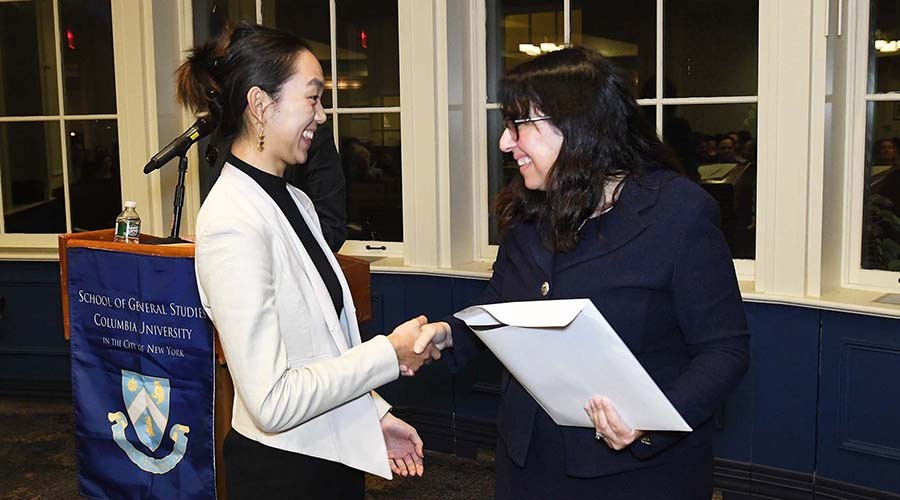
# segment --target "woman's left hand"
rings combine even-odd
[[[420,476],[424,473],[423,458],[423,443],[416,430],[412,426],[387,412],[381,420],[381,426],[386,444],[389,462],[393,472],[402,476]]]
[[[643,431],[635,430],[627,426],[620,417],[613,404],[608,398],[601,396],[594,396],[584,408],[593,422],[599,440],[600,438],[611,448],[618,450],[624,449],[643,435]]]

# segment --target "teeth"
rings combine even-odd
[[[302,132],[302,136],[307,139],[312,140],[314,135],[314,132],[310,130],[305,130]]]
[[[523,166],[527,164],[531,163],[531,159],[528,157],[522,157],[517,160],[517,163],[519,167]]]

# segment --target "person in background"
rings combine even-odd
[[[336,148],[331,128],[326,124],[316,129],[306,163],[297,165],[288,165],[284,177],[287,182],[297,187],[310,197],[320,221],[324,237],[332,251],[336,252],[340,249],[347,237],[347,188],[340,156]]]
[[[397,327],[391,334],[361,342],[352,297],[342,273],[323,236],[312,202],[303,192],[287,184],[283,176],[288,165],[306,163],[317,130],[326,120],[321,103],[324,81],[321,65],[305,43],[292,35],[273,29],[241,23],[224,31],[218,38],[197,47],[178,71],[178,98],[193,111],[214,113],[221,136],[232,144],[221,174],[200,209],[196,226],[195,266],[201,302],[216,327],[235,390],[232,429],[223,443],[228,494],[231,499],[256,498],[363,499],[364,471],[390,478],[392,473],[422,475],[422,441],[413,427],[391,415],[389,406],[373,389],[420,368],[432,353],[415,354],[411,349],[425,317],[416,318]]]
[[[717,150],[717,161],[721,163],[740,163],[744,160],[739,155],[736,148],[736,140],[730,136],[724,136],[718,141]]]
[[[701,187],[675,172],[675,164],[653,127],[644,120],[629,83],[611,61],[585,48],[568,48],[543,55],[513,68],[501,81],[500,102],[506,125],[498,146],[516,159],[520,174],[498,195],[497,206],[501,240],[491,279],[476,304],[589,297],[690,426],[693,432],[654,432],[631,428],[617,412],[615,401],[600,393],[583,404],[595,428],[558,426],[516,379],[504,373],[498,420],[499,436],[496,453],[496,497],[500,499],[561,499],[698,500],[712,497],[712,415],[749,367],[749,338],[743,305],[727,243],[719,229],[719,206]],[[451,370],[458,370],[484,347],[462,321],[450,318],[424,326],[416,345],[417,353],[440,347]],[[549,363],[536,353],[535,363]]]
[[[900,225],[897,221],[900,217],[900,140],[892,138],[879,141],[879,165],[888,167],[871,176],[869,188],[869,205],[875,203],[882,208],[882,216],[870,222],[873,226],[879,228],[883,245],[895,248],[900,244]],[[882,256],[881,260],[886,261],[881,263],[882,267],[890,268],[893,258]],[[882,254],[888,253],[888,249],[882,249]],[[894,243],[885,243],[886,239]],[[888,214],[894,214],[892,219]],[[898,253],[895,249],[893,255]]]
[[[306,162],[302,164],[288,165],[283,176],[287,182],[303,191],[312,201],[320,222],[323,234],[330,249],[335,253],[340,249],[347,237],[346,182],[341,162],[341,158],[335,146],[331,127],[324,123],[315,131]],[[213,170],[212,181],[214,183],[226,161],[231,146],[230,141],[224,140],[220,133],[213,133],[208,151],[208,160]]]

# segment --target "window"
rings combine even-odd
[[[110,0],[35,0],[16,2],[0,2],[0,201],[0,238],[13,238],[17,235],[58,233],[110,228],[121,206],[118,127]]]
[[[222,8],[215,2],[205,0],[194,3],[194,16],[202,22],[195,25],[195,40],[203,40],[218,33],[226,21],[248,20],[293,33],[306,41],[322,65],[326,86],[322,102],[340,155],[347,184],[347,239],[350,252],[398,255],[402,253],[403,219],[398,6],[397,0],[308,0],[299,9],[296,1],[282,0],[244,0]]]
[[[852,241],[858,242],[852,249],[851,281],[889,286],[896,285],[897,274],[900,270],[900,92],[900,1],[870,0],[867,13],[860,16],[857,53],[862,63],[855,77],[856,83],[857,128],[854,135],[857,146],[851,166],[855,187],[857,209],[853,217]]]
[[[283,0],[262,0],[262,20],[264,24],[295,33],[308,41],[322,64],[327,84],[323,101],[341,158],[347,184],[348,240],[367,240],[366,249],[386,247],[386,242],[403,242],[399,48],[397,0],[322,0],[305,2],[302,9],[297,8],[296,2]]]
[[[482,207],[486,210],[494,196],[518,171],[510,155],[503,155],[497,148],[503,121],[497,100],[497,83],[505,71],[541,53],[568,44],[586,46],[614,60],[633,80],[635,95],[682,164],[686,175],[700,184],[719,202],[722,215],[722,228],[735,259],[754,260],[756,244],[756,140],[757,136],[759,0],[737,0],[730,2],[707,0],[664,1],[660,0],[635,0],[630,2],[573,0],[551,2],[535,0],[486,0],[486,102],[483,107],[487,126],[487,199]],[[483,240],[488,246],[499,243],[492,213]],[[737,263],[739,274],[752,274],[753,262]]]

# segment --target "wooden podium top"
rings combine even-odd
[[[106,229],[94,231],[64,234],[59,235],[59,251],[64,329],[64,335],[67,341],[70,337],[69,310],[67,287],[67,249],[72,248],[89,248],[151,256],[191,258],[194,256],[194,243],[157,244],[166,239],[144,234],[139,235],[139,244],[114,242],[114,229]],[[362,259],[336,254],[337,259],[347,280],[357,312],[357,318],[360,323],[372,318],[370,276],[369,263]]]

